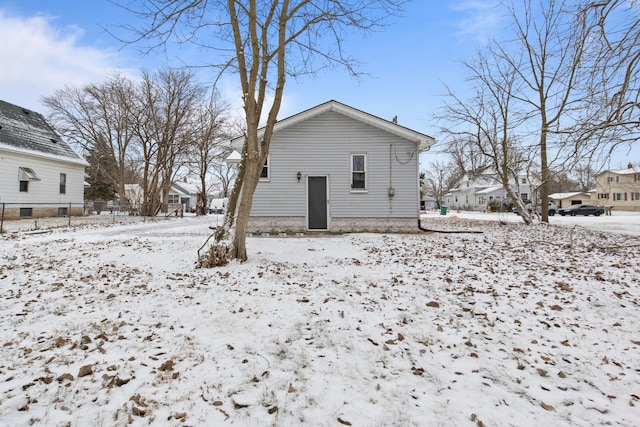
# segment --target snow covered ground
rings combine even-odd
[[[590,230],[594,230],[609,233],[619,233],[634,236],[640,236],[640,212],[614,211],[611,216],[578,216],[574,217],[557,215],[549,217],[549,224],[556,226],[580,228]],[[522,218],[516,214],[510,213],[487,213],[463,211],[458,213],[454,211],[449,210],[445,216],[441,216],[439,212],[433,212],[423,213],[422,218],[424,221],[452,218],[461,218],[482,221],[497,221],[518,224],[522,224]]]
[[[640,247],[640,215],[616,213],[611,217],[551,218],[551,225],[522,226],[514,214],[426,214],[422,225],[430,229],[479,233],[359,234],[337,236],[249,237],[250,261],[212,270],[195,270],[196,252],[217,219],[189,217],[142,223],[60,228],[44,234],[6,233],[0,239],[0,425],[94,426],[155,425],[319,426],[604,425],[637,426],[640,419]]]

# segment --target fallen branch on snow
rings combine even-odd
[[[440,233],[451,234],[467,233],[478,234],[482,234],[483,232],[484,231],[476,230],[441,230],[429,229],[425,228],[421,225],[421,221],[419,218],[418,223],[418,227],[421,231],[430,232]]]

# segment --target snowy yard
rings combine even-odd
[[[618,231],[640,236],[640,217],[552,218],[552,226],[522,226],[513,215],[454,215],[426,215],[424,225],[431,229],[479,231],[483,233],[392,235],[363,234],[315,237],[249,237],[250,261],[212,270],[194,270],[197,248],[203,243],[213,218],[174,218],[166,221],[53,230],[45,234],[9,233],[0,236],[0,425],[95,426],[205,426],[224,425],[251,426],[489,426],[638,425],[640,414],[640,238],[598,231],[607,220]]]

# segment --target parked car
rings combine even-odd
[[[548,215],[550,216],[554,216],[557,212],[558,214],[558,207],[554,202],[550,201],[548,203]],[[537,210],[538,214],[542,214],[542,207],[540,203],[537,207]],[[514,207],[512,212],[518,215],[519,215],[518,209]],[[531,214],[532,212],[531,205],[527,205],[527,209],[528,209]]]
[[[590,215],[599,216],[604,214],[604,208],[599,206],[582,204],[576,204],[578,205],[573,205],[567,208],[560,209],[558,213],[562,216],[568,215],[572,216],[581,215],[587,216]]]

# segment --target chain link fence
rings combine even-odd
[[[2,203],[0,205],[0,233],[46,230],[54,228],[78,226],[82,226],[91,224],[128,223],[144,222],[151,218],[140,215],[140,209],[132,209],[131,206],[126,206],[110,202],[96,202],[57,204],[53,203]],[[183,210],[181,205],[170,205],[167,213],[160,214],[159,217],[182,216]]]

